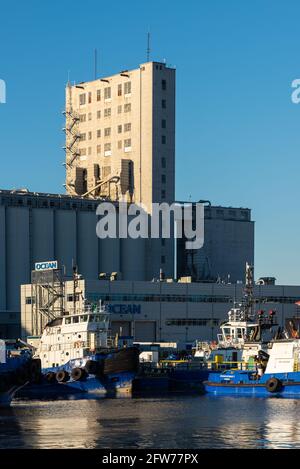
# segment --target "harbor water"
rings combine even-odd
[[[300,448],[300,400],[276,398],[260,398],[197,396],[177,396],[173,397],[106,399],[93,400],[89,399],[49,401],[14,401],[10,408],[0,410],[0,448],[7,448],[196,448]]]

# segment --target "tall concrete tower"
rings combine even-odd
[[[95,198],[107,198],[115,200],[125,199],[145,206],[150,214],[152,202],[174,202],[175,198],[175,70],[168,67],[163,63],[147,62],[135,70],[121,72],[112,76],[78,84],[73,86],[68,85],[66,89],[66,189],[69,194]]]

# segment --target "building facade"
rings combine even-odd
[[[205,206],[204,215],[205,219],[204,226],[204,243],[203,247],[197,250],[185,250],[185,238],[178,239],[177,244],[177,277],[190,276],[196,281],[217,281],[234,282],[243,281],[246,262],[247,263],[254,266],[254,221],[251,220],[251,210],[247,208],[212,206],[210,204]]]
[[[99,239],[96,234],[96,226],[98,219],[96,211],[99,201],[90,199],[60,195],[30,193],[26,191],[2,191],[0,193],[0,337],[17,337],[20,331],[20,285],[31,283],[31,273],[36,262],[57,260],[60,267],[64,269],[64,275],[70,279],[72,275],[72,265],[77,264],[78,270],[87,281],[97,281],[101,273],[116,273],[117,278],[127,281],[148,281],[159,278],[161,268],[166,278],[174,278],[174,240],[130,238]],[[227,242],[226,232],[221,225],[217,233],[212,229],[206,233],[205,243],[211,248],[211,261],[213,266],[215,251],[219,254],[214,272],[227,272],[238,280],[244,278],[245,258],[250,264],[253,257],[253,240],[250,235],[254,223],[231,220],[229,233],[234,233]],[[218,245],[209,240],[209,236],[217,237]],[[238,269],[241,275],[235,274],[233,267]],[[179,275],[189,275],[188,271],[182,271]],[[224,255],[222,251],[228,251],[230,245],[231,251]],[[181,256],[177,256],[178,263]],[[250,236],[251,242],[247,241]]]
[[[113,334],[133,335],[136,341],[147,342],[157,341],[162,342],[177,342],[181,348],[197,339],[202,340],[216,340],[220,322],[228,318],[227,314],[234,301],[242,298],[244,285],[240,284],[232,284],[161,282],[117,281],[92,281],[83,279],[78,282],[75,292],[76,298],[75,307],[80,309],[84,298],[93,303],[101,300],[108,305],[111,312],[111,328]],[[254,290],[254,296],[256,300],[256,310],[264,310],[267,314],[269,310],[276,310],[278,323],[283,326],[286,318],[294,315],[299,308],[294,304],[300,297],[300,286],[255,285]],[[22,285],[21,290],[22,334],[24,338],[32,334],[32,285]],[[74,309],[74,285],[71,280],[65,283],[65,310],[71,313]]]
[[[175,70],[163,63],[149,62],[141,65],[137,70],[123,71],[115,75],[66,87],[66,190],[71,195],[84,195],[88,197],[107,197],[113,200],[124,198],[139,205],[144,204],[149,214],[152,203],[163,201],[173,203],[175,198]]]

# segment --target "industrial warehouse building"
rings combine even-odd
[[[99,201],[63,195],[40,194],[23,191],[0,191],[0,337],[14,337],[20,334],[20,285],[31,283],[31,273],[36,262],[56,259],[60,266],[64,268],[66,278],[72,278],[72,264],[76,263],[79,271],[87,281],[96,281],[101,273],[117,273],[119,279],[126,281],[149,281],[158,277],[161,267],[166,277],[174,278],[174,240],[150,239],[99,239],[96,235],[96,211]],[[209,259],[210,267],[210,274],[217,278],[221,273],[232,274],[232,281],[243,280],[244,274],[245,262],[253,263],[254,254],[254,230],[250,210],[236,209],[236,220],[230,214],[231,208],[213,207],[205,207],[205,221],[209,227],[205,232],[205,242],[204,247],[207,251],[204,257]],[[189,275],[182,259],[182,249],[177,257],[180,262],[179,275]],[[218,213],[223,209],[223,219]],[[198,259],[197,263],[199,270],[201,265]]]
[[[81,279],[76,286],[75,295],[75,308],[81,308],[84,297],[92,303],[101,300],[107,304],[111,312],[111,326],[113,334],[132,335],[136,341],[147,342],[177,342],[181,348],[197,339],[206,340],[216,339],[220,322],[228,318],[227,313],[232,306],[234,300],[240,300],[243,295],[243,284],[228,284],[160,282],[87,280]],[[300,299],[300,286],[255,285],[254,290],[254,296],[257,300],[256,309],[265,311],[276,310],[278,323],[283,326],[286,317],[290,317],[296,313],[298,307],[294,303]],[[24,338],[32,334],[33,310],[33,292],[31,284],[22,286],[22,334]],[[64,290],[66,312],[71,313],[74,309],[74,281],[67,281]]]

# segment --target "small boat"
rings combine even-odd
[[[271,341],[269,345],[268,354],[260,354],[256,357],[254,370],[227,370],[221,373],[217,373],[211,372],[204,384],[205,392],[221,395],[244,395],[267,396],[300,397],[300,339],[298,334],[298,338],[290,337]]]
[[[18,390],[19,390],[29,382],[35,383],[39,381],[40,378],[41,366],[40,360],[32,358],[32,348],[20,340],[16,340],[0,340],[0,407],[5,407],[10,406],[11,402]]]
[[[132,390],[132,383],[139,366],[139,349],[128,344],[121,348],[117,346],[108,346],[108,336],[110,314],[105,306],[100,303],[96,305],[92,305],[85,302],[83,310],[76,310],[72,313],[55,318],[46,325],[40,339],[36,354],[41,360],[43,377],[41,383],[34,386],[28,386],[18,393],[18,397],[33,397],[43,398],[88,393],[96,396],[101,395],[112,396],[121,394],[129,395]]]

